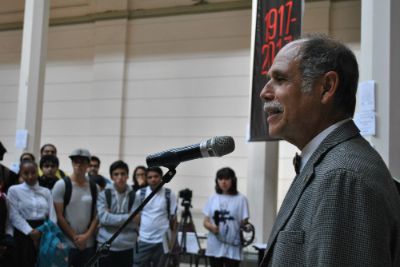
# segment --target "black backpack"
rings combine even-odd
[[[72,184],[71,180],[69,176],[66,176],[62,178],[64,180],[65,184],[64,204],[64,208],[63,212],[65,216],[65,209],[66,207],[69,203],[71,199],[72,191]],[[89,181],[90,190],[92,198],[91,213],[91,221],[93,220],[94,216],[96,213],[97,193],[97,187],[95,183],[91,181]]]

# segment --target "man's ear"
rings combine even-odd
[[[327,104],[328,102],[333,101],[334,97],[335,94],[339,84],[339,78],[337,72],[333,71],[329,71],[323,75],[322,83],[321,100],[322,104]]]

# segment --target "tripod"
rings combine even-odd
[[[188,254],[187,245],[187,232],[192,232],[194,235],[198,250],[196,251],[188,251],[191,253],[200,254],[202,252],[198,236],[195,227],[190,209],[191,206],[190,199],[186,199],[184,198],[181,204],[184,208],[181,214],[181,219],[176,230],[174,244],[172,247],[172,251],[169,253],[168,258],[167,266],[171,267],[174,266],[179,266],[180,260],[180,256]],[[179,244],[175,244],[178,240],[177,232],[181,232],[180,240]],[[197,267],[197,261],[196,264]]]

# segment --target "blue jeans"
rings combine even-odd
[[[166,254],[164,254],[163,244],[161,243],[155,243],[155,244],[143,242],[144,241],[139,241],[136,250],[135,248],[134,263],[134,267],[149,267],[147,266],[159,267],[164,266],[166,259]],[[152,265],[149,264],[152,263]]]

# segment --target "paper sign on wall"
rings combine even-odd
[[[28,130],[24,129],[18,129],[16,133],[16,142],[15,144],[16,148],[21,149],[25,149],[27,148],[28,134]]]
[[[375,83],[374,79],[369,81],[361,82],[358,89],[358,103],[359,101],[358,110],[354,116],[354,121],[357,126],[360,130],[361,135],[366,136],[371,136],[376,134],[376,126],[375,103]]]
[[[357,126],[360,130],[360,134],[364,136],[368,136],[375,135],[376,131],[376,127],[375,112],[371,111],[368,111],[364,112],[357,112],[354,117],[354,121]]]
[[[359,85],[359,100],[360,102],[359,106],[359,110],[360,112],[371,111],[375,111],[375,81],[371,80],[369,81],[361,82]]]

